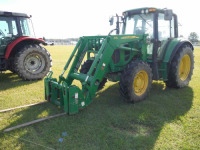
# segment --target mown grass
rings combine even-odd
[[[31,107],[24,108],[0,114],[0,149],[53,149],[131,149],[200,149],[200,83],[200,48],[195,48],[195,65],[194,74],[188,87],[180,89],[174,89],[166,88],[163,82],[154,82],[149,96],[146,100],[136,104],[128,104],[124,102],[120,96],[118,83],[108,82],[103,90],[99,91],[96,95],[92,104],[77,114],[72,116],[63,116],[9,132],[5,133],[2,132],[4,129],[39,118],[62,112],[62,111],[55,106],[49,103]],[[4,109],[44,101],[44,90],[43,81],[31,81],[33,82],[22,81],[18,76],[7,71],[6,73],[0,75],[0,110]],[[47,48],[51,54],[53,59],[53,66],[54,78],[59,76],[74,46],[50,46],[45,48]],[[62,136],[62,132],[67,132],[67,136]],[[63,142],[59,142],[59,138],[63,138]]]

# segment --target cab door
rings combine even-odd
[[[160,73],[158,70],[159,65],[162,61],[166,53],[166,52],[168,45],[172,39],[178,37],[177,24],[177,20],[176,15],[173,14],[172,10],[164,10],[160,12],[157,12],[154,17],[154,36],[153,45],[152,64],[153,78],[154,80],[158,80],[161,78]]]
[[[18,32],[17,28],[16,21],[13,17],[1,17],[0,15],[0,55],[4,55],[6,50],[6,48],[8,45],[9,44],[13,41],[18,37]]]
[[[175,21],[174,16],[172,16],[172,20],[165,20],[165,14],[163,13],[158,13],[158,40],[159,42],[157,54],[157,58],[158,62],[163,60],[164,56],[165,56],[166,50],[170,42],[174,37],[175,39]]]

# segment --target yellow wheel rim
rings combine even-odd
[[[186,56],[185,54],[181,60],[179,67],[179,76],[182,81],[185,81],[187,79],[190,72],[191,66],[191,60],[189,55],[187,53]]]
[[[145,93],[148,86],[148,75],[146,71],[142,70],[143,71],[138,72],[135,77],[134,80],[133,85],[134,91],[137,96],[140,96]]]

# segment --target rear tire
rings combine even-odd
[[[87,74],[93,62],[93,60],[86,60],[81,67],[80,72],[80,73]],[[98,90],[100,90],[104,87],[106,82],[107,82],[107,78],[103,78],[99,85]]]
[[[29,44],[31,45],[26,45],[23,47],[21,49],[15,56],[14,65],[16,73],[24,80],[39,80],[43,78],[49,72],[52,65],[52,60],[50,55],[48,51],[44,48],[36,44]]]
[[[15,74],[17,72],[15,71],[14,58],[12,57],[10,58],[9,59],[9,65],[8,70],[9,70],[13,73]]]
[[[146,63],[142,61],[137,61],[130,63],[127,68],[123,71],[121,76],[119,86],[120,84],[120,91],[121,95],[126,99],[123,99],[127,102],[138,102],[146,98],[150,90],[152,82],[152,71],[149,65]]]
[[[168,81],[165,82],[168,87],[171,87],[180,88],[184,87],[188,85],[191,79],[193,73],[194,65],[194,58],[192,48],[188,45],[183,46],[185,47],[181,47],[181,49],[177,52],[172,61],[169,72],[168,77]]]

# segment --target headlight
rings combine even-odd
[[[149,11],[147,8],[145,12],[148,13]]]

